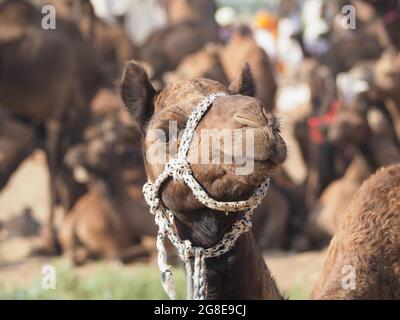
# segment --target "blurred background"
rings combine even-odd
[[[288,144],[289,158],[273,177],[270,192],[254,215],[253,232],[281,289],[292,299],[306,299],[323,265],[327,246],[353,196],[367,177],[379,168],[400,160],[400,6],[398,0],[141,0],[2,0],[0,4],[0,299],[165,299],[156,262],[155,240],[156,228],[140,191],[146,179],[143,166],[140,134],[122,106],[116,88],[126,61],[134,59],[141,62],[148,72],[155,87],[159,88],[179,80],[200,77],[213,79],[227,85],[239,72],[245,62],[249,62],[255,77],[258,98],[281,119],[283,137]],[[41,285],[44,265],[53,265],[57,273],[57,289],[45,290]],[[52,11],[41,11],[49,3],[56,8],[56,29],[47,30],[42,26],[43,18]],[[169,253],[178,270],[178,297],[185,297],[184,277],[173,249]]]

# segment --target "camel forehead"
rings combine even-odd
[[[218,82],[212,80],[199,78],[195,78],[188,80],[183,80],[179,81],[174,84],[170,85],[163,89],[157,97],[155,101],[156,109],[160,110],[167,107],[172,107],[178,105],[191,105],[200,102],[201,99],[209,95],[219,92],[227,92],[226,87]]]

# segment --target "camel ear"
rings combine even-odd
[[[142,131],[144,131],[146,124],[150,119],[153,114],[154,110],[153,100],[156,94],[156,91],[150,82],[147,74],[143,67],[134,62],[129,62],[125,69],[120,86],[120,93],[124,104]]]
[[[248,63],[245,63],[239,75],[233,81],[230,85],[229,88],[229,92],[232,94],[237,94],[254,97],[256,93],[256,91],[254,79],[250,67]]]

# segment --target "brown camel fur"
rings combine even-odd
[[[0,101],[3,107],[9,110],[11,114],[23,119],[36,130],[39,137],[44,138],[44,149],[47,155],[50,174],[50,212],[49,223],[52,239],[56,238],[52,229],[55,205],[59,203],[67,210],[71,207],[77,196],[75,192],[80,188],[70,188],[66,186],[72,179],[67,169],[62,167],[63,154],[68,146],[80,140],[83,129],[89,116],[89,103],[96,91],[100,83],[100,76],[97,67],[92,60],[91,51],[81,36],[79,30],[72,24],[60,18],[57,19],[57,29],[49,31],[41,28],[42,14],[26,1],[17,0],[1,2],[0,8]],[[61,190],[71,190],[67,194]]]
[[[357,194],[349,211],[344,215],[332,244],[325,270],[315,288],[313,297],[317,299],[326,298],[399,298],[399,267],[400,255],[398,238],[400,223],[399,219],[400,165],[396,165],[379,172],[368,180]],[[160,136],[151,131],[155,128],[165,130],[170,120],[176,120],[180,129],[184,127],[187,116],[193,108],[204,96],[214,92],[222,91],[229,92],[231,96],[218,98],[196,129],[215,128],[238,128],[245,118],[246,126],[271,123],[272,116],[264,111],[260,102],[235,93],[249,94],[254,92],[248,65],[228,90],[218,82],[202,79],[181,81],[158,92],[153,89],[144,69],[135,63],[130,63],[126,68],[121,86],[121,96],[126,106],[143,132],[143,147],[145,152],[153,143],[180,143],[174,139],[160,141]],[[255,244],[251,233],[246,233],[238,241],[232,251],[218,258],[206,259],[207,269],[206,276],[208,284],[207,299],[229,298],[256,299],[266,298],[273,299],[281,299],[282,297]],[[181,238],[188,239],[197,246],[210,247],[219,240],[235,219],[233,216],[226,216],[205,208],[197,201],[186,186],[179,182],[169,180],[164,185],[160,194],[163,204],[174,212],[176,227]],[[286,148],[278,133],[277,128],[272,125],[268,141],[255,139],[256,148],[259,143],[270,150],[271,143],[276,145],[276,154],[267,153],[260,158],[260,164],[269,159],[265,167],[255,166],[255,173],[242,177],[233,174],[231,167],[214,163],[210,165],[192,164],[193,174],[212,197],[218,200],[233,200],[247,198],[253,188],[286,158]],[[341,285],[343,263],[353,265],[358,273],[355,290],[343,292]],[[152,181],[163,171],[163,163],[150,162],[144,157],[147,176]],[[198,148],[200,142],[195,140],[190,147],[189,155]]]
[[[236,76],[240,71],[244,63],[248,62],[254,73],[254,76],[256,88],[256,98],[263,102],[263,103],[270,111],[274,109],[275,103],[275,97],[277,86],[274,76],[272,64],[264,50],[258,46],[253,37],[250,30],[246,27],[243,26],[238,28],[231,40],[226,46],[220,50],[220,59],[229,81],[233,81]]]
[[[195,78],[205,78],[217,81],[223,84],[229,84],[228,80],[220,60],[219,54],[220,48],[214,44],[209,44],[200,50],[188,56],[180,63],[175,71],[168,72],[164,74],[163,80],[165,84],[172,84],[180,80],[183,80]]]
[[[342,214],[346,211],[355,194],[360,188],[363,182],[368,178],[371,173],[371,171],[364,157],[358,154],[356,155],[346,171],[343,177],[332,182],[324,191],[314,207],[311,211],[309,217],[309,225],[308,230],[314,240],[333,236],[338,228]]]
[[[279,134],[279,128],[272,115],[264,110],[261,102],[248,96],[254,94],[254,85],[248,65],[244,68],[239,76],[228,89],[217,82],[199,78],[177,82],[157,93],[151,85],[143,68],[131,62],[126,69],[121,86],[121,93],[124,103],[135,119],[144,134],[143,147],[145,152],[151,143],[162,143],[155,135],[153,130],[167,128],[169,120],[175,120],[181,130],[184,126],[188,115],[197,103],[207,95],[220,91],[231,93],[226,97],[218,97],[195,131],[206,129],[226,129],[255,128],[255,148],[259,150],[253,173],[246,176],[239,176],[234,173],[235,164],[226,165],[220,164],[207,165],[201,164],[192,164],[193,174],[212,197],[221,201],[245,199],[286,158],[286,146]],[[256,246],[252,233],[245,233],[230,252],[220,257],[206,259],[207,269],[206,276],[208,284],[207,299],[231,299],[235,298],[260,299],[264,298],[277,299],[282,298],[264,262],[260,251]],[[161,197],[164,204],[176,213],[176,226],[181,238],[188,239],[196,246],[209,247],[217,243],[238,217],[234,215],[225,215],[202,206],[183,183],[167,181],[161,192]],[[150,164],[145,156],[145,167],[149,179],[154,181],[164,168],[163,164]],[[190,158],[200,145],[196,144],[191,146],[189,153]],[[176,138],[168,143],[177,143]]]
[[[167,4],[167,12],[170,24],[179,23],[188,20],[202,21],[215,24],[214,17],[217,8],[215,0],[169,0]]]
[[[314,288],[312,295],[313,299],[400,299],[400,165],[396,164],[379,170],[364,183],[347,211],[343,216],[337,232],[331,242],[326,262],[322,273]],[[355,271],[355,286],[342,288],[342,282],[347,272],[345,268]]]
[[[328,139],[333,143],[338,145],[343,150],[348,147],[356,148],[364,156],[372,170],[400,161],[400,150],[396,142],[391,129],[390,123],[387,117],[382,111],[375,107],[370,107],[366,111],[350,109],[342,109],[329,129]]]
[[[216,9],[215,0],[172,0],[167,2],[167,12],[169,19],[167,26],[153,32],[148,38],[140,50],[139,59],[149,65],[152,71],[151,76],[152,80],[161,81],[165,72],[175,70],[185,57],[196,52],[202,48],[208,43],[219,43],[218,26],[214,19]]]
[[[328,3],[336,4],[336,12],[335,17],[331,22],[331,31],[327,36],[329,40],[330,47],[327,53],[320,58],[320,62],[328,66],[335,76],[339,73],[348,71],[351,67],[359,61],[369,59],[378,59],[385,45],[386,36],[385,32],[381,32],[381,23],[374,13],[369,11],[374,11],[358,1],[344,1],[346,3],[337,4],[342,1],[331,1]],[[347,2],[351,2],[355,7],[357,11],[356,20],[356,29],[344,29],[341,24],[343,16],[341,9]]]
[[[378,93],[377,93],[385,103],[385,107],[390,115],[397,139],[400,145],[400,52],[392,49],[387,49],[373,67],[374,83],[377,89]]]
[[[335,151],[335,147],[326,139],[326,135],[328,128],[328,124],[319,124],[318,129],[322,136],[321,141],[316,140],[313,136],[313,129],[308,122],[313,118],[327,115],[335,102],[336,90],[334,76],[328,67],[319,63],[312,59],[308,59],[303,62],[302,69],[300,73],[300,78],[305,78],[310,90],[310,104],[309,113],[296,120],[293,129],[293,134],[299,146],[303,160],[307,165],[308,172],[304,188],[304,200],[307,212],[312,208],[326,186],[334,180],[343,175],[347,164],[342,168],[335,164],[342,162],[343,154],[339,154]]]
[[[395,13],[399,14],[400,8],[399,2],[396,0],[361,0],[372,5],[376,11],[377,15],[381,18],[387,34],[390,46],[392,46],[398,50],[400,49],[400,35],[398,31],[400,28],[400,20],[398,16],[394,18],[388,18],[387,14],[388,15]]]
[[[105,116],[100,116],[102,120],[99,126],[98,119],[94,119],[94,128],[89,127],[87,141],[70,149],[67,154],[66,161],[73,168],[76,180],[86,183],[88,187],[88,193],[83,196],[66,216],[60,230],[60,242],[64,253],[72,258],[76,264],[82,264],[91,258],[121,259],[126,261],[149,254],[148,250],[141,245],[141,241],[147,236],[156,236],[156,227],[145,203],[141,190],[146,178],[141,153],[139,134],[119,112],[110,112]]]
[[[117,24],[108,23],[100,18],[96,16],[92,3],[88,0],[76,0],[72,1],[66,0],[35,0],[39,6],[50,4],[56,8],[57,16],[75,23],[79,26],[81,32],[87,42],[91,44],[93,53],[92,58],[99,64],[106,86],[113,87],[116,79],[120,76],[125,62],[135,58],[137,50],[127,34],[122,27]]]
[[[140,50],[140,59],[151,66],[152,70],[152,80],[161,80],[163,74],[167,71],[175,70],[178,65],[186,56],[200,50],[206,44],[210,42],[218,43],[218,32],[216,27],[207,23],[189,20],[186,20],[182,22],[169,25],[164,28],[154,31],[149,37]]]
[[[263,200],[259,207],[255,210],[254,214],[252,230],[257,244],[262,250],[271,249],[282,249],[286,243],[287,232],[290,215],[290,205],[287,196],[275,186],[274,182],[273,180],[267,195]]]
[[[35,138],[35,134],[31,127],[20,121],[14,119],[4,110],[0,108],[0,190],[7,184],[8,180],[24,159],[26,159],[33,150],[37,144]]]

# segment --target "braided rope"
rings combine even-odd
[[[187,299],[202,300],[206,298],[206,285],[205,272],[206,268],[205,259],[223,255],[232,249],[236,242],[243,233],[248,232],[251,227],[251,220],[254,209],[258,206],[266,194],[269,186],[269,179],[256,189],[252,196],[247,200],[242,201],[224,202],[217,201],[211,198],[194,177],[190,166],[186,159],[197,125],[218,96],[226,96],[223,91],[206,97],[194,110],[189,117],[181,141],[176,159],[171,159],[165,166],[164,170],[153,183],[149,181],[143,187],[144,197],[150,208],[150,212],[155,216],[155,222],[159,229],[157,239],[158,263],[161,274],[163,288],[171,299],[176,298],[172,269],[167,262],[167,255],[165,247],[165,238],[167,237],[177,249],[180,258],[185,264],[187,288]],[[162,205],[158,194],[161,186],[170,176],[175,181],[184,182],[191,190],[196,199],[205,206],[211,209],[227,213],[245,211],[243,218],[235,222],[229,232],[225,233],[222,239],[217,244],[210,248],[195,247],[189,240],[181,240],[174,227],[174,215],[172,211]],[[191,264],[193,259],[193,269]]]

